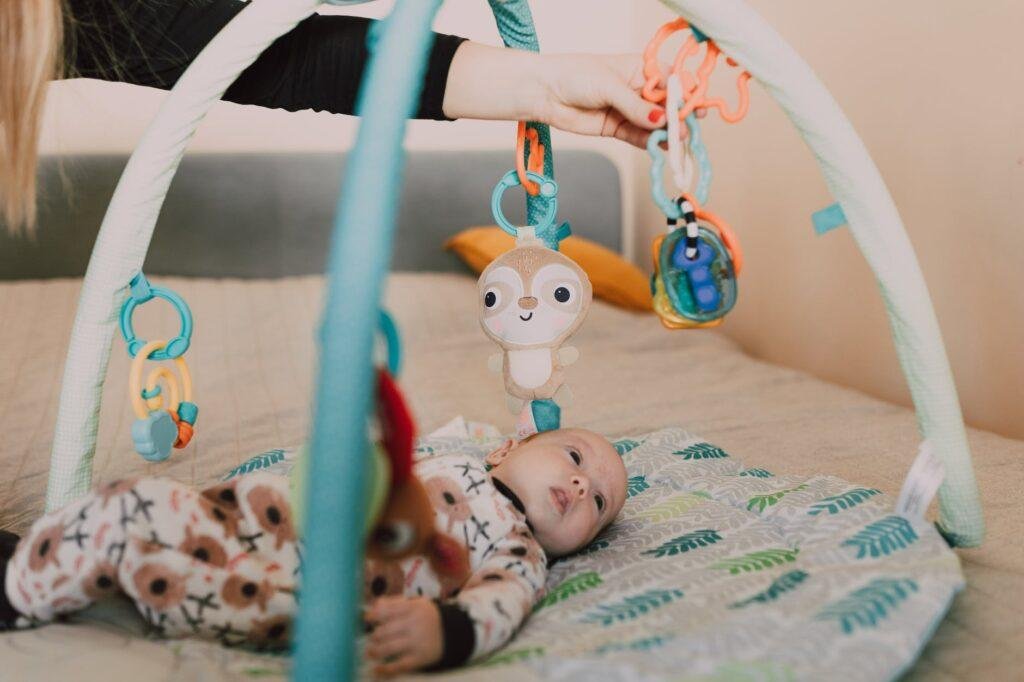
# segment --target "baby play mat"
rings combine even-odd
[[[615,441],[629,474],[628,498],[618,521],[580,554],[555,564],[548,581],[549,592],[513,642],[488,660],[453,674],[457,678],[573,680],[882,680],[895,678],[912,664],[964,583],[957,557],[929,522],[893,515],[894,500],[881,492],[829,476],[777,476],[762,468],[748,468],[721,449],[677,428]],[[461,434],[427,436],[418,449],[424,454],[456,451],[484,456],[499,440],[465,431]],[[232,472],[287,468],[291,453],[276,450],[253,459]]]

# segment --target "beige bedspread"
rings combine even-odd
[[[620,436],[680,424],[733,453],[750,466],[762,466],[778,473],[827,473],[896,493],[920,441],[911,411],[746,356],[724,337],[710,332],[667,332],[650,316],[638,316],[597,303],[575,342],[583,354],[568,376],[576,399],[563,421]],[[202,485],[258,451],[302,441],[307,424],[321,279],[300,278],[281,281],[167,280],[193,307],[197,325],[188,359],[195,377],[200,415],[194,444],[164,464],[149,465],[133,452],[129,431],[133,416],[126,396],[127,354],[116,340],[108,379],[95,467],[97,481],[129,473],[169,475]],[[1010,680],[1024,675],[1024,518],[1024,443],[973,430],[970,435],[990,533],[984,548],[960,552],[968,583],[910,677],[931,680]],[[0,528],[21,531],[42,508],[62,364],[77,296],[78,280],[0,284],[0,500]],[[486,358],[493,351],[476,324],[474,280],[452,275],[398,274],[390,280],[387,303],[400,322],[408,356],[402,379],[425,433],[458,414],[510,428],[499,377],[486,371]],[[0,636],[0,680],[241,679],[285,669],[286,661],[229,651],[200,643],[163,643],[139,639],[123,626],[117,603],[90,615],[87,624],[52,625],[35,631]],[[147,339],[175,332],[175,318],[170,308],[156,302],[140,309],[135,328]]]

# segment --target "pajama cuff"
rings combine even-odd
[[[431,670],[442,670],[461,666],[469,660],[475,648],[475,632],[473,622],[468,614],[458,603],[435,601],[440,613],[443,638],[443,653],[441,659]]]
[[[14,627],[17,620],[21,614],[13,607],[5,592],[5,582],[7,566],[14,553],[19,539],[16,535],[0,530],[0,631]]]

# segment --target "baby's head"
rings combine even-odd
[[[493,467],[491,474],[508,487],[520,500],[537,539],[550,557],[564,556],[583,548],[619,514],[626,496],[627,478],[623,463],[612,444],[602,436],[582,429],[562,429],[538,434],[517,443],[510,441],[487,456],[486,462]]]

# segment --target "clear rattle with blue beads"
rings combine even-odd
[[[651,133],[646,144],[651,161],[650,173],[652,198],[667,218],[667,231],[652,243],[654,267],[651,284],[653,307],[664,326],[670,329],[704,328],[719,325],[738,300],[737,278],[742,267],[742,253],[736,236],[726,221],[704,208],[712,179],[711,164],[702,139],[698,117],[709,109],[717,109],[723,120],[733,123],[745,116],[749,100],[747,90],[748,72],[741,72],[736,82],[739,100],[735,109],[730,112],[722,99],[707,97],[708,80],[720,53],[716,45],[681,18],[662,26],[644,52],[644,97],[652,103],[665,103],[667,126]],[[666,75],[658,64],[658,49],[671,34],[686,30],[690,32]],[[671,197],[664,189],[666,156],[663,146],[667,147],[667,158],[678,193]],[[685,69],[685,60],[699,54],[703,44],[704,58],[695,75]],[[732,60],[726,60],[730,66],[737,66]],[[685,134],[679,127],[685,122]]]

